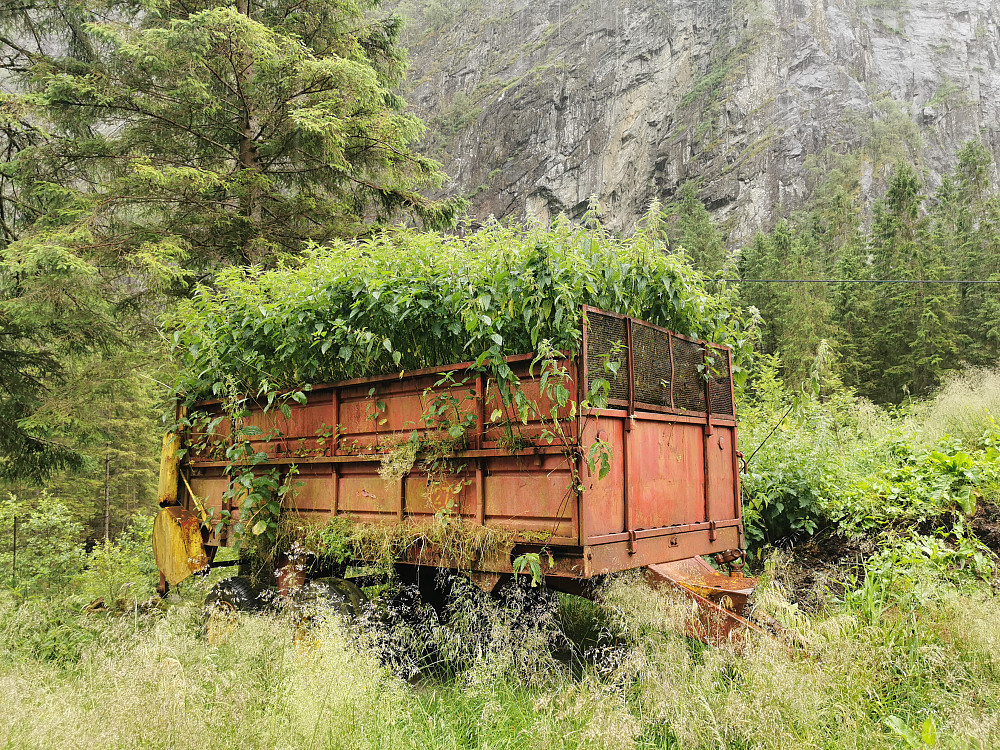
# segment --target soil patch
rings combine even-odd
[[[975,536],[987,546],[995,554],[1000,555],[1000,506],[994,503],[980,501],[977,505],[976,512],[970,520],[970,527]]]
[[[806,611],[815,611],[822,608],[831,596],[838,596],[844,591],[844,582],[849,575],[863,576],[864,562],[877,551],[874,541],[869,539],[849,539],[834,533],[824,533],[810,539],[786,551],[787,559],[778,566],[777,583],[783,587],[790,600]]]

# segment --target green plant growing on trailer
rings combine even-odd
[[[579,409],[600,408],[607,405],[607,396],[610,386],[608,382],[599,378],[592,384],[584,401],[579,404],[573,399],[570,387],[572,383],[571,375],[561,361],[561,353],[553,349],[547,340],[539,346],[538,354],[532,363],[532,370],[537,363],[541,365],[539,382],[541,395],[551,405],[548,413],[544,413],[538,404],[532,409],[542,423],[541,438],[551,445],[556,442],[561,448],[572,478],[571,491],[580,492],[584,489],[575,458],[574,440],[567,435],[563,427],[564,422],[576,420]],[[609,472],[612,458],[610,444],[598,438],[588,450],[586,459],[590,472],[599,471],[599,479],[603,479]],[[560,416],[560,411],[566,411],[565,416]]]
[[[606,408],[610,383],[619,376],[621,358],[607,357],[604,377],[596,379],[579,405],[562,360],[580,350],[582,308],[585,304],[635,316],[685,334],[731,343],[737,363],[751,355],[753,337],[728,296],[711,296],[682,253],[671,253],[653,215],[631,238],[617,238],[605,231],[591,211],[582,227],[561,219],[549,227],[490,224],[466,238],[401,229],[356,242],[340,242],[310,251],[272,270],[230,269],[220,274],[214,288],[202,288],[180,306],[175,318],[174,352],[181,373],[175,389],[183,406],[219,397],[235,428],[224,452],[232,482],[225,499],[242,503],[241,520],[232,525],[235,536],[249,535],[270,547],[278,537],[281,497],[291,491],[275,474],[256,469],[268,456],[252,448],[245,428],[238,428],[247,398],[289,418],[289,398],[303,404],[311,383],[331,382],[465,361],[472,363],[465,377],[483,377],[500,402],[488,422],[502,426],[511,451],[530,445],[519,432],[531,417],[542,423],[542,440],[562,446],[573,478],[569,494],[582,490],[578,459],[564,428],[563,411],[576,420],[580,407]],[[467,384],[448,372],[425,397],[424,436],[380,435],[386,403],[371,388],[366,413],[374,425],[375,446],[335,445],[346,454],[381,453],[386,476],[404,475],[415,461],[456,499],[466,481],[454,454],[468,443],[467,432],[482,428],[473,410],[463,409],[460,394]],[[505,357],[535,351],[546,411],[528,397]],[[604,479],[611,470],[608,442],[597,440],[584,458],[591,472]],[[297,453],[304,457],[312,452],[304,439]],[[733,377],[739,384],[745,372],[736,364]]]
[[[223,495],[226,505],[240,508],[240,519],[233,524],[231,512],[223,512],[219,518],[206,521],[217,535],[231,522],[238,547],[251,545],[256,555],[267,561],[272,561],[277,546],[282,505],[286,496],[292,492],[293,480],[298,468],[293,464],[283,474],[276,467],[261,471],[259,467],[268,461],[269,453],[254,450],[251,438],[272,440],[282,434],[276,427],[266,432],[257,425],[241,423],[251,414],[247,408],[231,415],[234,436],[224,455],[228,463],[224,470],[230,481]]]
[[[536,552],[530,552],[520,555],[512,561],[512,568],[515,575],[522,575],[527,571],[531,578],[531,588],[537,588],[544,580],[544,575],[541,563],[541,554],[547,554],[550,568],[554,565],[554,560],[551,554],[548,550],[543,550],[542,553]]]
[[[322,524],[307,524],[294,517],[283,518],[281,540],[298,540],[303,547],[325,561],[334,564],[362,560],[380,570],[391,570],[394,564],[410,550],[436,549],[442,565],[461,570],[470,570],[477,561],[510,554],[517,542],[526,541],[544,543],[544,534],[466,523],[460,516],[442,511],[425,520],[397,525],[384,525],[361,523],[346,515],[335,516]]]
[[[681,333],[733,345],[737,380],[744,378],[739,366],[752,352],[752,339],[731,297],[708,295],[701,278],[682,254],[671,252],[657,230],[641,229],[625,240],[608,234],[591,216],[588,227],[559,220],[550,228],[491,225],[463,238],[401,229],[355,243],[341,242],[315,249],[270,271],[231,269],[220,274],[213,288],[203,287],[180,306],[174,320],[174,355],[181,369],[176,389],[185,403],[246,393],[259,398],[312,383],[328,382],[469,361],[488,373],[504,398],[514,398],[505,356],[534,352],[546,338],[556,350],[574,354],[580,347],[581,306],[586,304],[637,317]]]

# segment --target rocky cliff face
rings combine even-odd
[[[995,0],[545,0],[404,0],[397,10],[411,19],[406,41],[411,55],[409,102],[430,125],[426,145],[453,178],[446,191],[472,196],[474,218],[534,216],[544,220],[561,211],[576,216],[585,211],[589,195],[598,196],[602,215],[613,228],[629,230],[655,198],[666,202],[684,181],[698,178],[702,198],[739,240],[810,200],[831,169],[851,157],[859,192],[876,192],[881,174],[898,158],[910,157],[922,164],[931,187],[954,162],[955,152],[966,140],[979,136],[995,155],[1000,153],[1000,4]]]

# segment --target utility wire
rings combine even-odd
[[[735,283],[775,283],[798,284],[833,283],[856,284],[951,284],[968,285],[977,284],[1000,285],[1000,280],[979,280],[959,279],[937,280],[902,279],[722,279],[719,281]]]

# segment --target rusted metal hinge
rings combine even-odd
[[[637,537],[634,529],[629,529],[627,533],[628,533],[627,549],[629,555],[634,555],[636,552]]]

